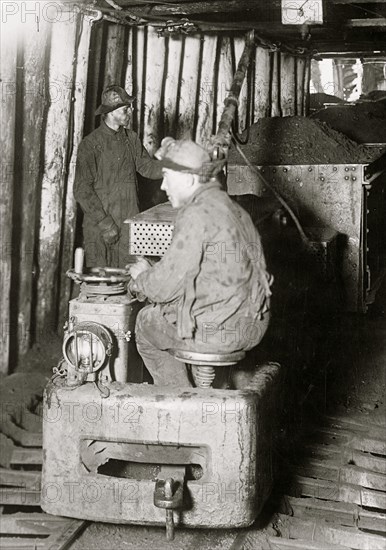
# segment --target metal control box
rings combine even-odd
[[[138,311],[144,305],[126,294],[111,296],[86,296],[81,293],[79,297],[69,301],[69,319],[75,324],[81,323],[87,327],[87,323],[98,323],[107,329],[111,335],[113,340],[112,354],[109,358],[109,364],[105,370],[106,375],[108,379],[123,382],[141,382],[143,378],[143,365],[135,344],[135,324]]]
[[[94,385],[86,384],[70,390],[62,380],[47,387],[44,398],[42,497],[41,507],[51,514],[105,522],[165,525],[165,510],[155,505],[155,486],[165,468],[182,468],[184,472],[182,505],[173,511],[174,523],[181,526],[230,528],[248,526],[253,522],[270,493],[272,484],[272,442],[274,431],[274,408],[278,405],[279,368],[276,364],[262,367],[255,375],[253,389],[240,391],[190,388],[174,388],[149,385],[110,383],[110,396],[103,399]]]

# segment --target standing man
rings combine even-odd
[[[168,353],[169,349],[216,353],[251,349],[261,341],[268,327],[272,276],[268,275],[259,235],[249,215],[222,190],[215,175],[221,167],[221,161],[211,161],[209,154],[193,141],[165,138],[155,156],[161,160],[163,176],[162,189],[166,192],[173,208],[178,209],[172,242],[162,259],[151,267],[144,259],[129,268],[133,279],[129,284],[129,289],[144,295],[153,303],[139,311],[136,324],[136,345],[156,385],[191,386],[186,368]]]
[[[139,210],[136,172],[149,179],[162,179],[161,163],[152,159],[142,145],[136,133],[126,128],[131,121],[134,97],[129,95],[121,86],[110,85],[103,91],[101,104],[96,111],[96,115],[102,115],[101,125],[82,140],[79,146],[74,187],[74,196],[84,212],[83,227],[86,267],[98,266],[123,267],[128,263],[128,232],[127,225],[123,224],[124,220],[137,214]]]

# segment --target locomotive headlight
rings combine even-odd
[[[74,324],[66,335],[63,342],[63,354],[65,359],[69,365],[76,369],[87,373],[91,373],[96,371],[103,367],[106,362],[107,358],[111,355],[113,342],[110,333],[104,326],[97,323],[87,322]]]

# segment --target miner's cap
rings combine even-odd
[[[156,158],[161,161],[162,167],[168,169],[176,171],[201,175],[202,176],[211,177],[217,174],[221,169],[225,161],[212,161],[208,152],[198,144],[191,140],[175,140],[170,137],[166,137],[161,141],[161,146],[155,154]]]
[[[130,95],[121,87],[117,85],[110,85],[105,88],[102,94],[101,105],[96,109],[95,115],[106,114],[124,106],[131,105],[135,99],[135,97]]]

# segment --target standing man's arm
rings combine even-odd
[[[76,170],[74,185],[74,196],[76,200],[80,205],[84,213],[88,215],[95,224],[98,225],[104,240],[107,244],[113,244],[119,239],[119,229],[110,215],[105,212],[101,201],[95,191],[94,186],[97,176],[97,169],[98,171],[97,161],[94,149],[89,143],[83,141],[80,145],[78,151]]]
[[[126,134],[131,147],[135,161],[136,171],[144,177],[151,179],[162,179],[162,169],[161,164],[158,160],[152,159],[142,144],[138,136],[133,132],[131,132]]]

